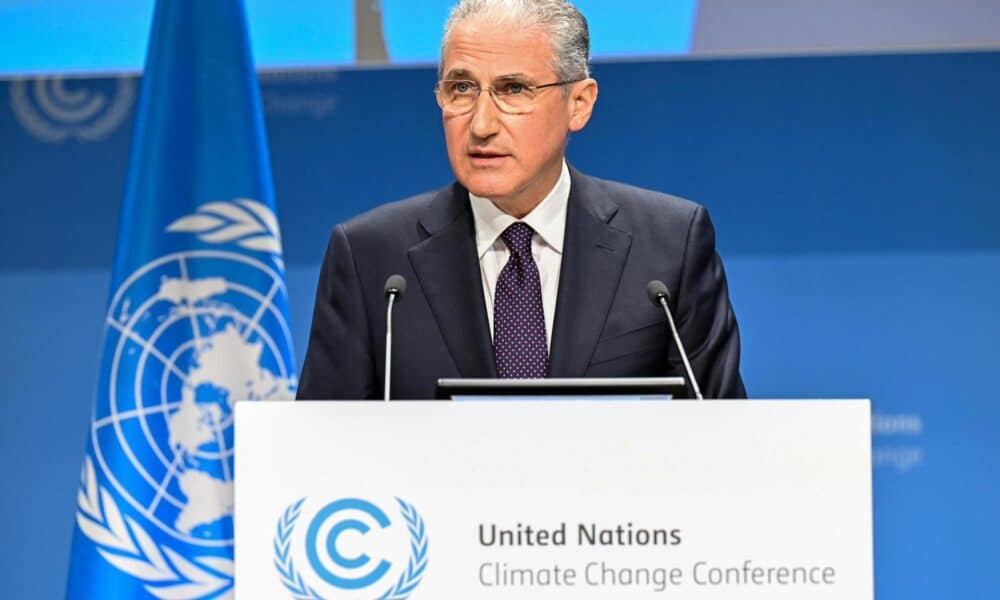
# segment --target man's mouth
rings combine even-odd
[[[499,163],[508,156],[507,154],[489,151],[473,151],[468,153],[469,158],[474,166],[486,166],[495,165]]]

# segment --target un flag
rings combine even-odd
[[[233,567],[233,414],[237,401],[292,399],[296,385],[281,249],[259,93],[241,0],[158,0],[143,80],[121,216],[105,331],[102,365],[79,493],[66,598],[150,598],[199,599],[232,597]]]

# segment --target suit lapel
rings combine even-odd
[[[550,377],[578,377],[583,375],[594,351],[612,304],[631,245],[631,235],[608,224],[617,212],[617,205],[604,195],[595,181],[571,169],[572,182],[567,212],[567,224],[550,356]]]
[[[481,283],[481,274],[476,250],[474,227],[467,191],[455,184],[432,201],[428,209],[420,218],[420,223],[428,237],[408,250],[409,259],[450,353],[463,377],[497,377],[496,369]]]

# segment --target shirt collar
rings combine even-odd
[[[542,241],[557,252],[562,254],[565,231],[567,209],[571,180],[567,164],[563,159],[560,177],[548,195],[528,214],[520,220],[532,227]],[[492,246],[503,231],[510,225],[518,220],[501,210],[489,199],[476,196],[469,194],[475,224],[477,253],[480,259]]]

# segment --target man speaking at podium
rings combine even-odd
[[[746,395],[739,371],[739,335],[720,258],[715,251],[714,230],[705,209],[687,200],[587,176],[569,167],[564,158],[569,135],[586,127],[598,96],[598,83],[589,76],[589,34],[585,18],[566,0],[463,0],[454,8],[445,27],[436,96],[440,106],[449,159],[457,181],[449,187],[376,208],[334,228],[320,275],[309,343],[298,391],[299,399],[381,398],[385,365],[386,302],[384,288],[387,277],[399,273],[409,284],[393,315],[392,399],[434,398],[437,378],[681,376],[685,373],[662,310],[647,299],[646,284],[653,279],[666,282],[680,335],[706,398],[740,398]]]

